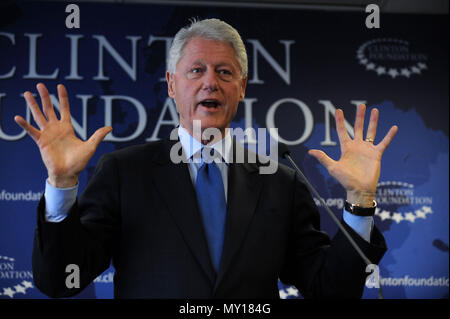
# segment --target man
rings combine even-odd
[[[42,83],[37,86],[43,106],[44,117],[30,92],[24,94],[40,130],[33,127],[18,115],[15,119],[37,143],[48,174],[45,195],[39,203],[33,254],[33,275],[37,287],[50,297],[67,297],[78,293],[107,268],[112,260],[116,271],[114,277],[114,294],[116,298],[279,298],[277,280],[296,285],[304,297],[361,297],[366,276],[364,263],[340,231],[331,239],[319,229],[319,214],[309,193],[292,169],[280,164],[275,174],[258,174],[258,163],[234,161],[230,154],[246,150],[233,140],[228,129],[240,101],[244,98],[247,81],[247,58],[244,45],[237,31],[217,18],[195,22],[178,32],[174,39],[170,53],[167,73],[168,93],[175,101],[180,117],[180,126],[176,132],[187,163],[175,163],[170,159],[171,149],[177,143],[168,139],[123,149],[103,156],[81,197],[77,200],[78,176],[92,156],[101,140],[111,131],[111,127],[99,128],[86,143],[76,138],[71,123],[67,93],[63,85],[58,85],[61,119],[56,118],[47,90]],[[336,111],[336,122],[342,153],[340,160],[335,162],[319,149],[310,151],[346,189],[348,202],[365,212],[374,213],[374,196],[380,172],[381,156],[397,131],[395,125],[378,145],[373,145],[379,112],[373,109],[366,137],[363,139],[365,105],[360,105],[357,110],[353,141],[346,133],[342,110]],[[344,212],[344,226],[372,262],[378,263],[386,250],[384,238],[374,225],[372,216],[363,217]],[[66,266],[75,263],[80,269],[80,289],[66,287]],[[208,163],[193,160],[204,149],[214,150],[220,161]],[[201,134],[211,128],[219,129],[220,134],[212,138],[195,133],[195,122],[200,120]]]

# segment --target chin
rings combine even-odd
[[[193,120],[200,120],[201,122],[201,126],[202,130],[208,128],[217,128],[221,129],[223,126],[223,124],[225,121],[221,119],[217,119],[214,117],[203,117]]]

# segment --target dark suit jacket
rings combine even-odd
[[[168,155],[174,142],[167,139],[113,152],[102,157],[85,190],[64,221],[57,223],[45,222],[45,200],[39,203],[37,228],[35,234],[33,256],[33,273],[36,286],[44,293],[52,297],[68,297],[76,294],[109,267],[111,258],[116,271],[114,277],[114,294],[116,298],[279,298],[277,279],[296,286],[304,297],[361,297],[366,276],[364,263],[339,230],[331,241],[327,234],[319,230],[319,213],[307,189],[292,169],[280,164],[275,174],[260,175],[257,163],[230,164],[229,170],[226,233],[220,269],[216,275],[211,263],[195,193],[190,177],[187,164],[173,164]],[[348,226],[344,225],[373,263],[378,263],[387,249],[382,234],[374,227],[370,244],[365,241]],[[69,289],[64,285],[68,275],[65,271],[67,264],[78,264],[81,274],[81,287]]]

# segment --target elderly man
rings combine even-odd
[[[39,204],[33,254],[33,272],[36,286],[50,297],[67,297],[77,294],[110,265],[111,259],[116,271],[114,277],[114,294],[116,298],[279,298],[277,282],[279,278],[286,283],[295,285],[305,297],[361,297],[366,276],[364,263],[340,231],[331,239],[319,229],[319,213],[309,193],[294,171],[280,164],[275,174],[258,174],[258,163],[236,162],[231,155],[233,149],[248,152],[233,139],[228,129],[240,101],[244,98],[247,81],[247,58],[244,45],[236,30],[219,19],[196,21],[178,32],[171,47],[167,73],[168,93],[175,101],[180,117],[177,133],[186,161],[175,164],[168,155],[176,142],[168,139],[123,149],[103,156],[82,195],[77,199],[78,177],[111,127],[100,128],[85,143],[75,136],[71,122],[67,93],[63,85],[58,85],[61,118],[56,117],[45,85],[38,84],[44,115],[30,92],[24,94],[40,130],[33,127],[18,115],[15,120],[36,141],[48,173],[45,194]],[[373,224],[374,196],[380,172],[381,156],[398,129],[394,126],[378,145],[373,145],[379,112],[373,109],[366,137],[363,139],[365,105],[360,105],[357,110],[353,140],[346,133],[342,110],[336,111],[336,124],[342,151],[340,161],[334,161],[319,149],[310,151],[346,189],[348,202],[357,209],[343,214],[344,226],[372,261],[378,263],[386,250],[384,238]],[[65,268],[69,263],[79,266],[81,284],[79,288],[67,288]],[[222,161],[194,161],[194,156],[206,148],[214,151]],[[200,120],[200,132],[216,127],[221,134],[211,139],[196,135],[194,126]]]

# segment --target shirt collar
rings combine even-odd
[[[195,154],[200,151],[203,146],[203,144],[194,138],[189,133],[180,123],[178,130],[178,135],[184,151],[189,160]],[[232,146],[232,142],[231,131],[227,127],[226,133],[224,138],[211,145],[207,146],[213,148],[217,152],[218,152],[225,162],[225,163],[230,164],[230,151]]]

